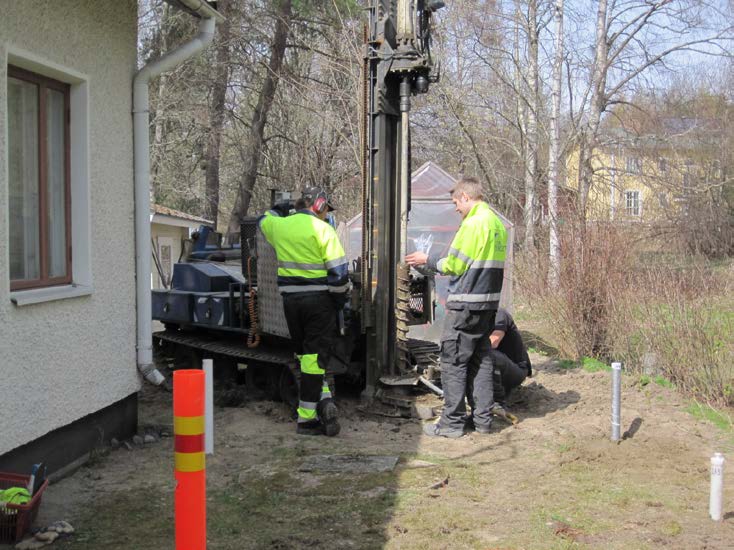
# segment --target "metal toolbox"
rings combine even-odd
[[[190,323],[192,318],[192,294],[189,292],[173,290],[152,290],[152,315],[153,319],[163,322]]]
[[[174,265],[172,284],[172,288],[183,290],[198,292],[224,292],[229,289],[229,285],[232,280],[231,276],[214,264],[201,262],[202,263],[178,263]]]

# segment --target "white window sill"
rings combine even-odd
[[[93,286],[75,285],[68,285],[35,289],[16,291],[10,293],[11,301],[17,306],[23,306],[40,303],[64,299],[90,295],[93,293]]]

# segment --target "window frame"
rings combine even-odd
[[[638,175],[642,175],[642,159],[638,156],[628,155],[625,159],[625,171],[630,174]]]
[[[637,218],[641,217],[642,213],[642,194],[639,189],[627,189],[624,191],[625,209],[625,215],[629,217]],[[632,194],[636,193],[636,208],[637,214],[628,207],[628,195]]]
[[[71,157],[70,153],[71,131],[70,103],[71,85],[9,64],[7,68],[7,77],[29,82],[38,86],[38,170],[39,178],[38,185],[39,207],[39,265],[40,277],[35,279],[10,279],[10,291],[42,288],[70,284],[73,278],[72,267],[71,183]],[[49,89],[62,93],[64,97],[64,210],[66,274],[60,277],[49,277],[49,263],[48,259],[49,245],[48,186],[48,166],[46,137],[47,133],[46,115],[47,111],[47,93]]]

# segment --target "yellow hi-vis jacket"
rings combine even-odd
[[[279,289],[282,294],[291,293],[327,291],[342,294],[348,291],[348,261],[334,229],[316,216],[309,210],[301,210],[289,216],[281,218],[276,211],[269,211],[259,219],[259,226],[267,241],[274,247],[278,262],[277,278]]]
[[[437,254],[430,255],[427,264],[432,269],[446,275],[451,275],[446,306],[450,309],[494,310],[498,309],[503,280],[507,241],[507,232],[499,218],[485,202],[479,202],[470,211],[463,221],[452,242],[447,256],[442,258]]]

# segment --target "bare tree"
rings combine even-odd
[[[625,102],[624,95],[634,83],[638,82],[654,69],[668,67],[681,52],[703,55],[719,55],[727,52],[734,34],[731,20],[721,10],[716,0],[614,0],[610,6],[606,0],[599,0],[597,7],[593,69],[590,80],[590,101],[589,110],[581,131],[583,141],[579,158],[579,213],[585,218],[589,192],[593,181],[593,158],[599,143],[599,133],[603,114],[613,106]]]
[[[241,220],[246,216],[257,177],[259,164],[264,140],[264,133],[268,115],[274,99],[280,76],[292,19],[292,0],[278,0],[276,4],[276,9],[275,13],[276,21],[267,72],[259,95],[257,104],[252,114],[247,154],[243,160],[243,172],[233,210],[228,226],[228,234],[233,235],[238,234]]]
[[[231,49],[230,51],[231,30],[233,23],[232,19],[234,15],[231,0],[219,0],[218,9],[225,19],[218,27],[219,34],[216,40],[216,47],[214,70],[214,75],[209,112],[209,122],[210,126],[206,149],[204,153],[205,169],[205,217],[213,221],[215,227],[217,226],[219,207],[220,179],[220,157],[222,136],[226,117],[225,108],[226,95],[229,83]]]
[[[537,201],[536,194],[538,175],[538,146],[539,142],[538,115],[540,108],[538,52],[538,0],[528,0],[527,7],[527,16],[523,22],[525,27],[527,39],[527,54],[524,66],[523,85],[526,90],[527,106],[524,110],[525,120],[525,172],[524,176],[525,186],[525,200],[523,214],[525,229],[524,245],[526,249],[530,250],[534,249],[536,210]]]
[[[564,46],[564,29],[563,25],[564,5],[564,0],[555,0],[554,10],[555,30],[555,47],[552,73],[552,82],[550,128],[550,147],[548,167],[548,206],[549,228],[549,269],[548,278],[549,286],[553,289],[557,289],[559,284],[560,270],[560,242],[558,232],[558,200],[559,168],[561,151],[560,144],[560,113],[563,70]]]

